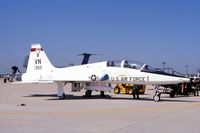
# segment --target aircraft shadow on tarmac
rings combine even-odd
[[[147,101],[154,102],[152,98],[145,98],[147,97],[143,98],[142,96],[138,99],[133,99],[131,95],[130,98],[126,97],[122,98],[124,97],[112,97],[108,95],[103,96],[103,97],[99,95],[94,95],[90,97],[87,97],[83,95],[84,96],[76,96],[68,94],[67,96],[66,94],[66,98],[62,100],[90,100],[101,99],[116,100],[128,100],[143,101]],[[52,98],[44,99],[47,100],[59,100],[56,94],[30,94],[32,95],[24,96],[25,97],[54,97]],[[163,98],[161,96],[161,100],[158,102],[200,102],[198,101],[193,101],[189,100],[177,99],[181,97],[178,97],[169,99]]]

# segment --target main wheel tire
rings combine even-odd
[[[175,91],[171,91],[170,94],[169,94],[171,98],[175,97]]]
[[[154,99],[155,102],[159,102],[160,100],[160,96],[158,95],[154,95],[153,99]]]
[[[5,77],[4,79],[4,83],[7,83],[7,79]]]
[[[61,100],[65,99],[66,96],[64,92],[60,97],[59,95],[59,100]]]
[[[87,97],[91,97],[92,91],[90,90],[86,90],[85,95]]]
[[[120,88],[118,86],[114,88],[114,92],[115,94],[119,94],[120,92]]]
[[[102,97],[104,97],[105,96],[104,91],[100,91],[101,98]]]

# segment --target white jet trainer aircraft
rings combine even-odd
[[[60,100],[65,98],[64,87],[65,83],[80,83],[84,84],[85,90],[89,90],[90,94],[93,90],[105,91],[110,90],[113,88],[107,84],[112,83],[132,84],[143,85],[149,85],[147,84],[155,85],[174,84],[186,82],[190,82],[188,78],[166,74],[157,73],[149,68],[149,66],[145,64],[141,67],[135,64],[131,64],[126,60],[121,61],[118,65],[113,61],[106,61],[94,63],[75,66],[71,66],[63,68],[57,68],[53,66],[47,57],[43,49],[40,44],[32,44],[30,52],[28,64],[27,68],[26,73],[22,74],[20,78],[22,83],[57,83],[57,94]],[[160,94],[156,93],[154,97],[155,99],[160,100]]]

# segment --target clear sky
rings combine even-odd
[[[0,0],[0,73],[7,73],[10,69],[12,65],[17,65],[21,68],[25,56],[29,54],[31,43],[41,43],[52,63],[57,66],[63,66],[72,63],[79,64],[82,58],[77,55],[83,52],[97,53],[103,55],[92,57],[92,62],[103,60],[113,60],[123,59],[136,60],[147,63],[155,67],[162,67],[162,62],[166,61],[166,67],[172,67],[180,72],[184,73],[188,64],[190,73],[195,73],[196,67],[200,66],[200,17],[200,0]]]

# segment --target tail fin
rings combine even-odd
[[[40,44],[32,44],[30,52],[29,59],[27,67],[26,73],[33,73],[37,72],[35,73],[47,72],[51,71],[54,67],[53,66],[49,60]]]
[[[52,73],[55,68],[50,62],[45,53],[43,49],[40,44],[32,44],[32,46],[30,52],[28,63],[26,71],[26,73],[22,74],[21,78],[22,82],[27,83],[51,83],[53,82],[52,78]]]

